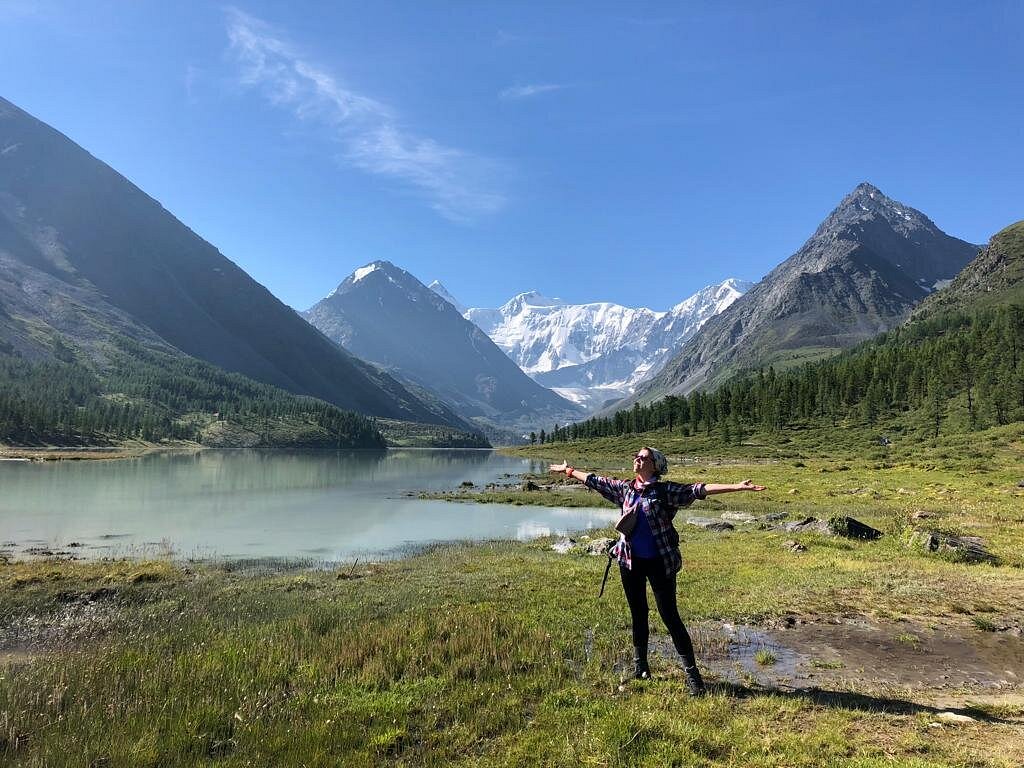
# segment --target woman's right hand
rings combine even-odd
[[[564,461],[560,464],[553,464],[549,465],[549,472],[556,473],[564,473],[569,465]]]

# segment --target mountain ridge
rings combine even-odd
[[[960,310],[981,305],[1010,302],[1024,303],[1024,221],[1018,221],[997,232],[974,260],[961,270],[945,289],[929,296],[913,311],[912,318],[917,319],[943,311]]]
[[[406,271],[383,259],[356,269],[327,296],[302,315],[331,340],[400,377],[432,391],[463,417],[481,420],[497,427],[524,427],[580,415],[576,407],[527,377],[477,326],[464,318],[452,304]]]
[[[612,408],[625,407],[637,401],[649,402],[669,394],[685,394],[699,388],[716,386],[735,371],[773,364],[785,366],[824,357],[898,325],[937,282],[953,277],[977,252],[977,246],[944,234],[923,213],[889,198],[865,181],[842,199],[799,250],[775,267],[767,276],[731,306],[708,322],[690,341],[685,352],[671,359],[660,373],[640,387],[635,395]]]
[[[412,421],[455,425],[445,413],[425,405],[384,374],[373,372],[311,328],[291,309],[121,174],[54,129],[0,97],[0,247],[9,263],[22,263],[21,284],[13,280],[9,269],[0,278],[8,307],[6,323],[12,323],[10,309],[17,303],[25,321],[5,332],[27,349],[33,343],[24,323],[41,323],[43,314],[64,311],[45,304],[61,303],[62,285],[74,286],[81,322],[62,331],[77,336],[92,354],[101,354],[103,324],[114,316],[130,338],[152,334],[170,347],[220,367],[302,395],[309,395],[364,414]],[[23,283],[42,284],[44,274],[52,281],[47,296],[25,294]],[[35,344],[36,354],[47,354],[47,344]]]
[[[706,320],[732,303],[753,284],[734,278],[729,278],[721,283],[707,286],[665,311],[627,307],[611,302],[593,302],[572,304],[531,291],[518,294],[497,309],[468,309],[464,316],[478,324],[525,371],[538,382],[582,404],[592,407],[630,394],[638,384],[654,373]]]

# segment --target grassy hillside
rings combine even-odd
[[[1024,305],[1024,220],[1007,227],[994,235],[988,245],[952,282],[947,288],[927,298],[913,315],[919,318],[951,311],[967,312],[1003,304],[1013,304]]]

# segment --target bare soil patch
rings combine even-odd
[[[710,677],[730,687],[740,686],[789,692],[828,690],[897,698],[901,703],[934,709],[943,707],[967,711],[974,704],[995,706],[1011,721],[1024,723],[1024,641],[1019,620],[993,622],[996,631],[982,630],[965,618],[891,621],[862,616],[792,617],[767,627],[701,622],[690,627],[698,658]],[[676,665],[678,658],[667,635],[652,638],[652,651]]]

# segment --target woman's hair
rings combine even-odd
[[[660,451],[650,447],[646,446],[641,450],[647,450],[653,461],[655,468],[655,474],[661,476],[667,473],[668,467],[668,461],[665,455]]]

